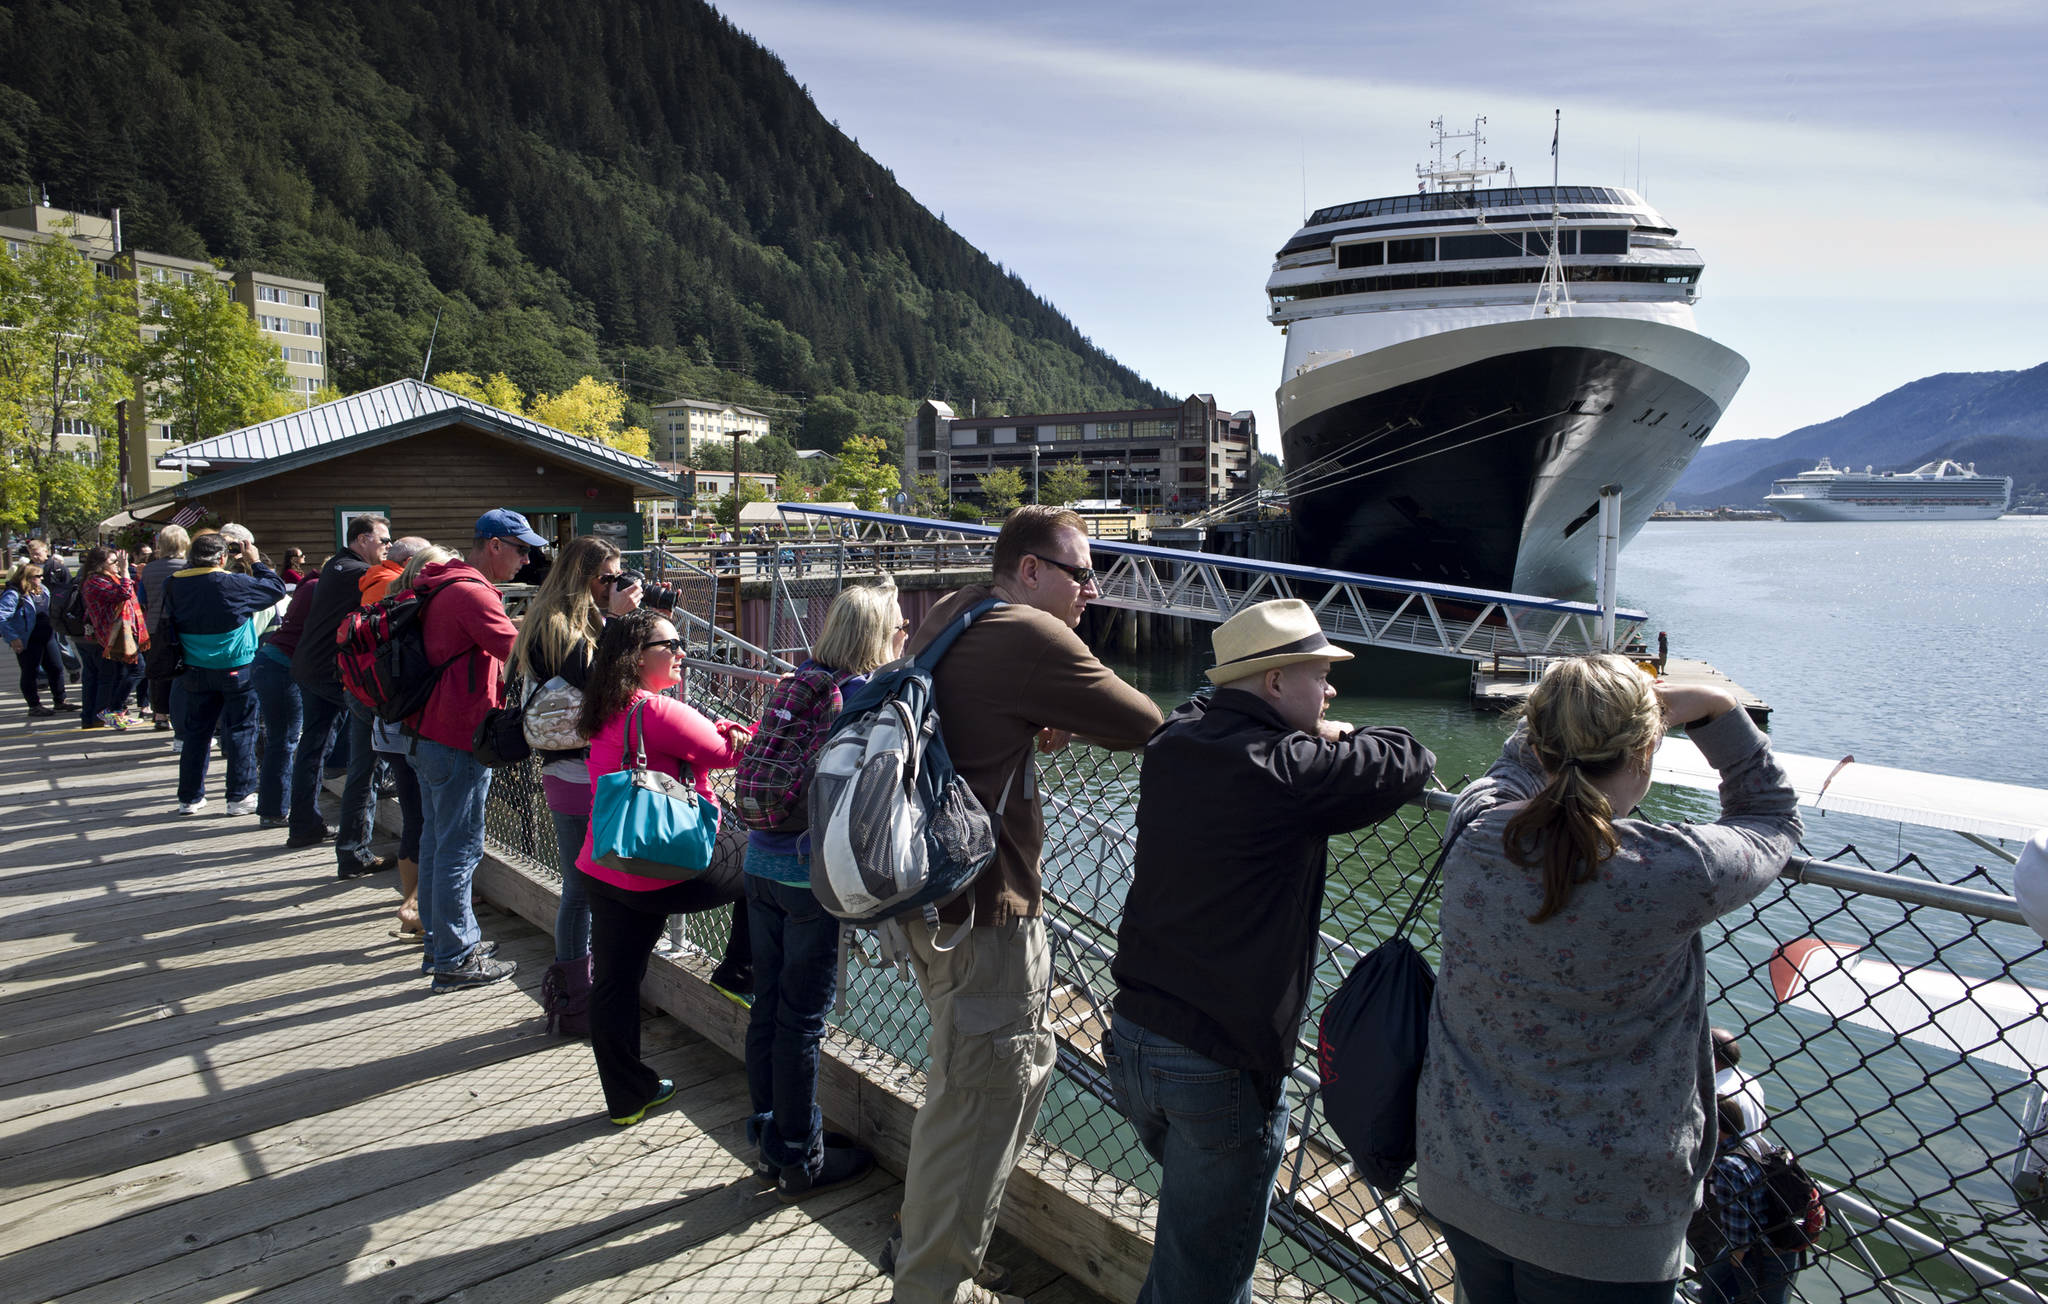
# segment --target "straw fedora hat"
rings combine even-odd
[[[1353,654],[1329,643],[1310,607],[1298,598],[1263,601],[1241,611],[1216,628],[1211,638],[1217,664],[1206,672],[1212,683],[1222,684],[1271,669],[1309,660],[1339,661],[1353,659]]]

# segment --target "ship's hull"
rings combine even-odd
[[[1339,569],[1568,598],[1590,597],[1597,563],[1597,505],[1602,485],[1620,485],[1624,545],[1665,497],[1718,419],[1748,370],[1740,356],[1687,328],[1637,318],[1577,316],[1503,322],[1439,332],[1315,367],[1286,381],[1279,392],[1283,442],[1300,561]]]
[[[1923,504],[1873,504],[1771,495],[1764,498],[1764,505],[1789,521],[1808,522],[1934,521],[1974,521],[1995,519],[2004,513],[2004,507],[1996,504],[1927,503]]]

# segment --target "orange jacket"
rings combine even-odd
[[[372,566],[359,578],[359,589],[363,605],[369,605],[385,598],[405,568],[405,563],[386,560]]]

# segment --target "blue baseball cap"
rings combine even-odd
[[[513,510],[500,508],[487,511],[478,519],[474,533],[474,538],[485,539],[508,536],[534,548],[544,548],[549,545],[546,539],[534,532],[528,520],[521,514]]]

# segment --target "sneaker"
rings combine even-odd
[[[102,718],[104,723],[118,731],[125,731],[133,726],[135,722],[123,712],[116,711],[114,712],[104,713]]]
[[[316,829],[295,829],[289,834],[285,845],[289,848],[299,848],[318,845],[331,840],[336,836],[334,829],[321,823]]]
[[[482,954],[480,946],[461,964],[453,968],[434,971],[431,992],[437,994],[485,986],[510,978],[516,971],[516,963],[511,961],[499,961]]]
[[[753,1003],[752,991],[753,979],[751,966],[722,962],[711,975],[709,981],[714,990],[739,1006],[750,1009]]]
[[[395,868],[397,863],[396,858],[391,856],[381,856],[364,859],[352,856],[343,856],[337,862],[337,878],[341,880],[350,880]]]
[[[106,721],[95,721],[85,722],[80,725],[81,730],[94,730],[106,728],[107,726]]]
[[[263,829],[282,829],[289,828],[290,824],[288,817],[282,816],[259,816],[259,827]]]
[[[239,816],[255,814],[257,810],[257,797],[252,794],[240,799],[233,799],[228,801],[224,809],[226,814],[232,816]]]
[[[53,708],[37,705],[31,707],[28,712],[31,717],[40,718],[54,717],[58,712]]]
[[[874,1167],[874,1155],[865,1148],[854,1145],[836,1147],[827,1145],[824,1149],[818,1170],[814,1173],[805,1165],[789,1165],[781,1169],[776,1185],[778,1198],[787,1203],[793,1203],[806,1197],[848,1185],[861,1179]]]
[[[154,730],[160,732],[168,732],[171,728],[171,723],[167,717],[161,717],[154,720]]]
[[[1001,1300],[1020,1298],[1001,1294],[1010,1285],[1010,1275],[1007,1269],[999,1264],[985,1259],[974,1275],[974,1286],[981,1292],[989,1292],[983,1297]],[[900,1215],[892,1215],[893,1228],[877,1260],[877,1265],[883,1275],[893,1277],[902,1242]]]
[[[207,805],[207,799],[202,797],[194,801],[188,802],[181,802],[178,807],[180,815],[194,815],[200,813]]]
[[[639,1109],[625,1116],[611,1116],[610,1121],[614,1126],[625,1127],[634,1125],[641,1121],[649,1111],[663,1105],[673,1098],[677,1090],[676,1084],[670,1079],[660,1079],[655,1097]]]

